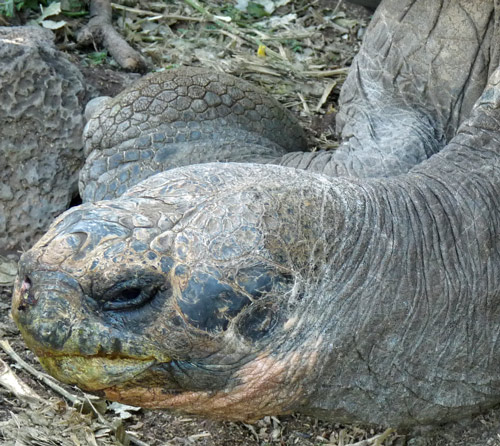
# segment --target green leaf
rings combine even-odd
[[[43,21],[39,22],[41,26],[42,25],[45,28],[53,30],[59,29],[63,27],[67,24],[67,22],[63,20],[62,21],[42,20]]]
[[[41,16],[37,19],[38,23],[40,23],[48,17],[54,16],[60,14],[61,12],[61,6],[60,2],[54,2],[56,3],[52,3],[45,8],[44,8],[40,4],[40,8],[42,12]]]
[[[334,22],[338,25],[349,29],[354,27],[360,23],[356,20],[339,17],[339,18],[334,19]]]
[[[87,57],[93,65],[96,65],[101,64],[106,60],[107,56],[107,51],[102,51],[104,52],[98,52],[88,53]]]
[[[12,0],[3,0],[5,1],[0,1],[0,15],[4,15],[8,17],[12,17],[14,13],[14,1]]]
[[[83,11],[86,9],[85,6],[84,2],[81,0],[61,0],[61,9],[63,13],[78,13]]]
[[[252,16],[255,18],[261,18],[269,16],[269,13],[268,13],[263,5],[253,2],[249,2],[247,8],[247,12]]]

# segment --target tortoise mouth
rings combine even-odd
[[[101,390],[129,382],[159,362],[153,358],[149,358],[139,359],[118,357],[114,358],[95,356],[79,356],[61,355],[59,356],[52,356],[38,357],[42,365],[53,377],[67,384],[76,385],[82,389],[90,392]]]

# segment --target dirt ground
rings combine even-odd
[[[284,1],[267,2],[268,12],[251,5],[244,11],[237,10],[232,3],[213,1],[199,2],[204,11],[196,10],[186,2],[163,2],[152,0],[140,0],[136,2],[124,2],[114,6],[115,26],[146,58],[152,69],[163,69],[183,65],[200,65],[222,70],[249,79],[266,89],[298,116],[309,134],[311,149],[319,148],[332,149],[336,144],[333,126],[338,95],[348,67],[358,48],[371,15],[366,9],[336,1]],[[500,409],[471,420],[411,435],[357,426],[345,426],[297,414],[280,417],[267,417],[252,425],[228,422],[217,422],[190,416],[177,416],[161,411],[147,411],[94,400],[73,406],[70,402],[20,366],[19,362],[0,349],[0,357],[17,377],[39,395],[36,401],[16,397],[13,393],[0,385],[0,444],[12,446],[147,445],[198,445],[203,446],[264,445],[399,446],[406,444],[413,446],[500,446]],[[96,94],[115,94],[136,76],[120,72],[111,58],[100,48],[82,49],[74,44],[75,31],[87,20],[63,18],[67,23],[56,32],[58,44],[75,63],[79,64]],[[36,358],[25,346],[9,315],[11,294],[11,287],[0,287],[0,339],[7,341],[16,353],[30,365],[41,371]],[[38,15],[32,12],[10,20],[10,24],[21,24]],[[81,402],[87,398],[77,388],[65,388]],[[220,24],[220,20],[230,25],[226,28]],[[0,378],[6,375],[0,366]]]

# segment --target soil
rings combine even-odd
[[[140,0],[136,3],[115,6],[115,26],[146,58],[152,69],[163,69],[181,65],[201,65],[223,70],[250,80],[266,89],[285,105],[295,112],[308,132],[312,150],[317,148],[330,149],[336,146],[334,127],[335,108],[346,70],[358,48],[372,13],[364,8],[325,0],[287,2],[267,15],[240,13],[224,2],[208,1],[202,3],[204,8],[219,16],[231,16],[235,28],[227,29],[216,26],[182,2],[162,3],[152,0]],[[27,402],[0,385],[0,444],[8,446],[60,446],[136,444],[141,446],[180,445],[229,446],[237,445],[364,446],[401,446],[407,444],[413,446],[500,446],[500,409],[461,423],[411,433],[391,432],[380,429],[358,426],[346,426],[297,414],[278,417],[267,417],[252,425],[229,422],[218,422],[191,416],[176,415],[161,411],[150,411],[98,401],[74,406],[24,369],[1,349],[0,358],[7,363],[18,378],[41,397],[37,402]],[[105,52],[79,48],[74,43],[75,32],[87,19],[66,19],[68,24],[56,33],[58,44],[82,70],[89,85],[90,96],[114,95],[139,76],[120,71]],[[42,370],[34,355],[26,348],[10,315],[11,287],[0,287],[0,338],[8,342],[21,358],[38,370]],[[279,56],[269,57],[256,50],[255,35]],[[9,22],[25,23],[34,13],[24,12]],[[65,386],[66,390],[83,401],[86,397],[80,390]],[[273,28],[270,19],[281,19],[282,23]],[[167,20],[153,20],[155,15],[164,14]]]

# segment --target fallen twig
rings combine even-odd
[[[105,47],[121,67],[129,71],[144,72],[147,70],[147,64],[143,57],[127,43],[124,39],[113,27],[111,21],[112,10],[110,0],[90,0],[90,19],[88,24],[78,32],[77,41],[81,44],[90,44],[96,41]]]
[[[126,434],[128,434],[130,442],[138,446],[149,446],[149,444],[142,441],[135,437],[136,434],[137,436],[137,433],[132,431],[126,431]]]
[[[306,114],[310,114],[310,109],[307,103],[307,102],[304,97],[301,93],[297,93],[298,96],[303,106],[304,111]]]
[[[25,401],[29,404],[38,406],[44,402],[43,398],[40,396],[26,384],[11,370],[10,366],[1,359],[0,360],[0,385],[4,387],[12,393],[19,399]]]
[[[167,19],[183,21],[188,21],[199,22],[203,21],[203,19],[175,14],[163,14],[156,12],[129,7],[120,4],[112,3],[111,4],[112,9],[120,10],[132,13],[139,15],[151,16],[151,18],[158,20],[163,19]]]
[[[321,77],[328,77],[343,74],[347,74],[349,70],[349,67],[344,67],[342,68],[334,69],[330,70],[316,71],[303,71],[301,74],[305,76],[311,76],[320,78]]]
[[[328,84],[325,88],[321,97],[314,111],[317,113],[325,103],[334,87],[337,85],[337,81],[333,81]]]

